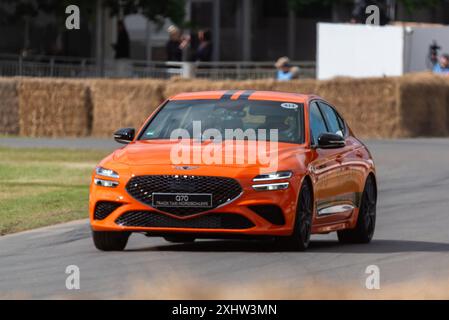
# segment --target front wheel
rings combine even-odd
[[[112,232],[102,231],[92,231],[92,236],[94,244],[96,248],[102,251],[120,251],[124,250],[127,244],[130,234],[129,232],[118,232],[110,231]]]
[[[368,176],[362,196],[358,217],[356,226],[354,229],[344,230],[337,231],[339,241],[342,243],[369,243],[373,236],[375,228],[377,196],[376,185],[374,177],[372,175]]]
[[[298,201],[297,208],[294,230],[292,235],[287,237],[281,237],[277,239],[281,244],[283,246],[290,249],[298,251],[304,251],[309,247],[312,226],[313,204],[313,197],[311,188],[306,180],[302,185]]]

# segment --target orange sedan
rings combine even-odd
[[[374,163],[367,147],[357,139],[342,117],[331,104],[317,96],[288,93],[247,90],[228,90],[179,94],[165,101],[149,118],[137,132],[132,128],[119,129],[114,136],[116,141],[127,144],[102,160],[94,170],[90,190],[89,208],[94,244],[100,250],[124,250],[131,233],[142,233],[148,236],[160,236],[171,242],[189,242],[199,238],[273,238],[283,246],[302,251],[308,247],[311,235],[336,231],[342,243],[369,243],[375,230],[377,189]]]

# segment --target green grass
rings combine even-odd
[[[28,149],[0,148],[0,235],[88,217],[88,190],[92,171],[98,161],[108,154],[108,151],[53,149]]]

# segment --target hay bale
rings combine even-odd
[[[148,117],[164,100],[163,94],[163,90],[165,82],[163,80],[141,79],[101,79],[90,81],[90,86],[93,105],[93,116],[92,135],[97,136],[111,136],[116,129],[123,127],[132,127],[139,128]]]
[[[449,95],[449,81],[440,76],[434,75],[430,73],[423,73],[419,74],[412,74],[399,78],[400,88],[400,94],[399,99],[400,107],[400,116],[404,132],[404,136],[410,137],[425,136],[447,136],[449,133],[449,109],[447,104]]]
[[[356,134],[361,137],[378,138],[407,136],[407,134],[401,126],[400,117],[399,92],[398,80],[393,78],[356,79],[347,78],[339,78],[327,81],[305,80],[297,80],[286,82],[280,82],[272,80],[238,81],[216,81],[175,79],[169,82],[163,92],[166,98],[181,92],[187,92],[213,90],[246,89],[267,90],[308,94],[316,94],[324,98],[337,107]]]
[[[335,105],[345,118],[355,133],[359,136],[365,138],[403,138],[423,136],[449,136],[449,80],[429,73],[418,73],[416,74],[409,74],[402,77],[374,78],[361,79],[341,78],[318,82],[317,93]]]
[[[318,82],[316,80],[310,79],[306,79],[302,80],[282,81],[279,81],[275,82],[273,86],[273,90],[278,91],[284,92],[288,92],[304,94],[316,94]]]
[[[443,86],[446,94],[446,96],[444,105],[445,109],[445,113],[443,110],[441,115],[435,115],[440,117],[439,121],[444,121],[444,114],[446,115],[445,124],[447,132],[448,137],[449,135],[449,77],[445,75],[437,75],[433,74],[432,76],[438,81],[440,82],[438,86]],[[428,73],[427,76],[430,76],[430,73]]]
[[[231,90],[235,89],[244,90],[264,90],[268,91],[273,90],[275,83],[273,80],[249,80],[239,81],[233,80],[213,81],[201,79],[190,80],[184,79],[177,79],[168,81],[164,91],[164,97],[168,99],[169,98],[179,93],[186,92],[206,91],[225,90]]]
[[[337,78],[330,80],[318,82],[316,91],[318,95],[327,100],[338,109],[356,135],[362,138],[389,138],[407,136],[401,124],[401,115],[399,101],[399,83],[397,78],[375,78],[363,79]]]
[[[122,80],[114,79],[101,79],[81,80],[25,78],[21,79],[1,79],[0,84],[0,133],[13,134],[19,132],[27,136],[84,136],[91,133],[96,136],[109,136],[119,127],[139,127],[156,107],[166,98],[181,92],[240,89],[245,90],[271,90],[319,95],[337,107],[357,136],[364,138],[387,138],[429,136],[449,136],[449,78],[427,74],[412,74],[403,77],[359,79],[339,78],[325,81],[307,80],[298,80],[287,82],[277,82],[273,80],[238,81],[232,80],[221,81],[174,79],[169,80],[135,79]]]
[[[212,90],[225,90],[224,86],[223,81],[209,81],[201,79],[173,79],[165,81],[165,87],[163,91],[163,96],[167,99],[177,94],[185,92],[207,91]]]
[[[81,80],[41,78],[24,78],[19,81],[18,91],[19,93],[19,106],[20,134],[26,136],[70,137],[87,136],[89,132],[91,118],[90,99],[88,88]]]
[[[5,135],[15,135],[19,133],[19,108],[17,86],[17,79],[13,78],[0,78],[0,134]]]
[[[229,81],[231,86],[232,86],[231,89],[250,90],[271,91],[275,90],[274,88],[276,83],[277,82],[271,79],[261,79],[259,80],[255,80],[233,81]]]

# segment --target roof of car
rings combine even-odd
[[[271,101],[294,102],[303,103],[315,96],[302,94],[284,92],[270,91],[246,90],[221,90],[217,91],[206,91],[194,92],[180,93],[171,97],[170,100],[204,100],[202,99],[211,100],[264,100]]]

